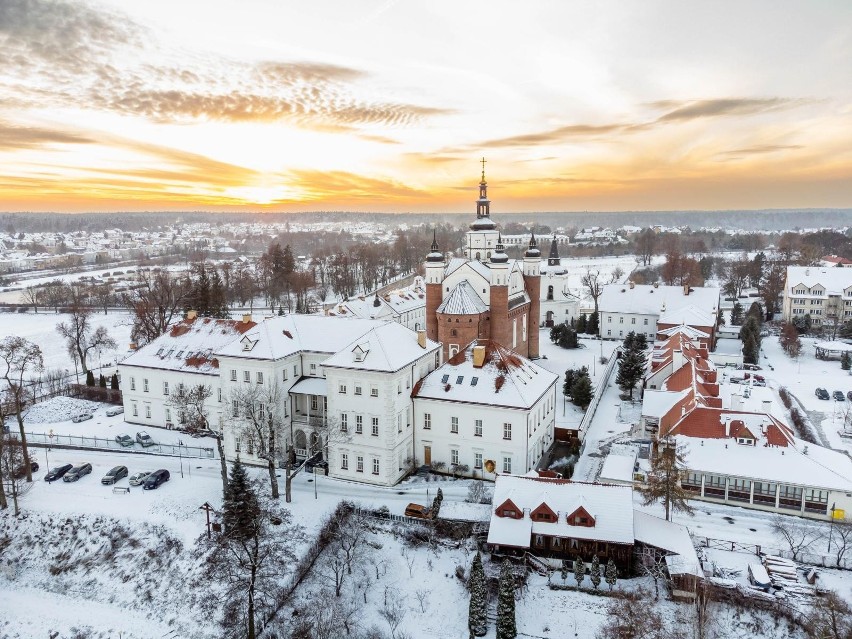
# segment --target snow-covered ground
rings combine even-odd
[[[67,370],[73,375],[75,370],[73,361],[67,351],[63,339],[55,329],[60,322],[68,322],[70,316],[60,313],[48,312],[30,313],[0,313],[0,339],[10,335],[19,336],[39,345],[43,353],[45,369],[54,369]],[[114,364],[127,353],[130,341],[131,317],[127,312],[111,311],[106,315],[101,312],[94,312],[91,320],[93,328],[104,326],[117,343],[116,349],[103,352],[99,355],[89,355],[89,368],[104,367],[104,374],[116,372]],[[86,381],[81,374],[81,382]]]
[[[600,382],[606,366],[601,364],[599,360],[602,355],[609,359],[615,349],[620,343],[615,341],[597,340],[583,337],[579,340],[583,347],[576,349],[563,349],[549,340],[550,328],[540,329],[540,350],[541,358],[535,362],[546,369],[560,376],[560,380],[557,384],[557,403],[556,424],[557,428],[577,428],[585,413],[580,408],[563,399],[562,394],[562,387],[566,370],[570,368],[577,369],[587,365],[593,385],[596,389]]]

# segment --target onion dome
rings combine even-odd
[[[494,251],[491,256],[490,262],[496,264],[503,264],[508,263],[508,256],[505,252],[505,248],[503,244],[501,235],[498,235],[498,241]]]
[[[436,237],[436,233],[433,229],[433,240],[430,252],[427,256],[426,261],[432,263],[444,263],[444,255],[440,251],[437,242]]]

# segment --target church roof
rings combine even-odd
[[[560,258],[558,248],[557,242],[555,236],[554,237],[551,242],[550,250],[549,255],[549,259],[554,259],[558,260]]]
[[[442,313],[459,315],[478,314],[487,311],[487,307],[477,294],[468,281],[464,280],[457,284],[447,296],[437,310],[438,313]]]

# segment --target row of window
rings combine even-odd
[[[340,416],[340,430],[345,433],[349,432],[349,415],[343,412]],[[355,434],[363,434],[363,415],[355,415]],[[379,436],[379,417],[371,417],[371,436]],[[398,421],[400,421],[399,416],[398,417]]]
[[[254,381],[258,384],[264,384],[264,373],[259,371],[255,373]],[[252,383],[252,376],[251,371],[243,371],[243,383]],[[238,371],[235,369],[230,369],[230,380],[234,382],[238,381]],[[288,381],[289,377],[288,367],[285,366],[282,370],[282,381],[284,382]],[[292,375],[294,379],[299,376],[298,362],[292,366]],[[317,368],[316,363],[311,363],[310,368],[311,374],[315,375]]]
[[[340,382],[338,391],[342,396],[348,393],[348,386],[346,382]],[[353,390],[353,394],[360,397],[363,393],[363,387],[359,384],[355,384]],[[371,386],[370,391],[370,397],[379,397],[379,391],[377,386]],[[401,384],[398,382],[398,394],[401,393]]]
[[[643,325],[648,325],[649,321],[648,318],[643,318]],[[619,319],[619,323],[622,324],[624,323],[624,317],[620,315]],[[612,323],[612,316],[607,316],[607,323]],[[632,316],[631,320],[631,324],[636,324],[636,318]]]
[[[483,452],[473,452],[473,470],[481,470],[483,467]],[[503,455],[502,460],[503,473],[507,474],[511,474],[512,470],[512,457]],[[460,454],[459,449],[454,448],[450,450],[450,464],[456,466],[460,465]]]
[[[644,333],[647,338],[651,338],[654,337],[654,334],[650,332],[645,332],[647,333]],[[612,331],[611,329],[607,329],[607,336],[612,336]],[[618,335],[619,337],[623,337],[624,335],[622,330],[619,330]],[[643,334],[638,332],[637,332],[637,334]]]
[[[512,423],[503,423],[503,440],[512,440]],[[459,434],[459,418],[454,416],[450,418],[450,432],[453,434]],[[474,436],[481,437],[483,433],[483,421],[477,418],[474,422]],[[424,430],[431,430],[432,426],[432,417],[430,413],[424,413],[423,418],[424,418],[423,427]]]
[[[803,495],[806,502],[827,504],[829,495],[828,491],[810,488],[806,489],[797,486],[765,482],[760,482],[739,478],[732,478],[722,475],[707,474],[703,476],[705,490],[709,489],[724,491],[727,484],[728,493],[737,493],[750,495],[753,487],[753,496],[770,496],[774,499],[776,492],[780,500],[793,500],[797,502],[801,502]],[[684,486],[701,487],[702,473],[688,472],[683,481]]]
[[[341,453],[340,462],[340,470],[349,470],[349,453]],[[355,461],[355,472],[364,473],[364,457],[361,455],[357,455]],[[372,475],[380,475],[380,460],[377,458],[372,458]]]

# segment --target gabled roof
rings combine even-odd
[[[443,301],[436,311],[442,313],[457,315],[463,315],[478,314],[488,311],[487,307],[468,281],[464,280],[456,285],[445,297]]]
[[[662,313],[658,320],[658,324],[662,324],[692,326],[711,326],[715,325],[716,317],[710,313],[698,308],[692,304]]]
[[[828,294],[840,294],[852,285],[852,269],[832,267],[819,267],[787,266],[787,289],[794,289],[798,284],[810,289],[820,284]]]
[[[495,482],[493,503],[500,504],[509,499],[525,512],[522,520],[492,516],[487,543],[519,547],[529,547],[531,534],[542,534],[567,538],[585,539],[632,545],[634,541],[633,526],[633,491],[631,487],[576,482],[543,478],[499,475]],[[577,526],[567,524],[567,515],[576,511],[581,506],[595,517],[595,527]],[[560,516],[558,523],[532,521],[529,514],[543,503]]]
[[[244,334],[257,326],[254,322],[245,322],[226,319],[197,318],[190,320],[183,320],[172,325],[166,333],[131,354],[121,362],[121,366],[128,366],[214,375],[218,374],[218,360],[216,356],[218,349],[230,344],[235,344],[237,349],[242,350],[241,339],[245,339]]]
[[[604,286],[599,302],[600,312],[619,313],[629,313],[649,315],[664,315],[673,313],[691,305],[710,315],[715,315],[719,305],[720,289],[712,287],[694,287],[689,289],[688,295],[684,295],[684,288],[680,286],[659,286],[635,284],[632,288],[627,284],[612,284]]]
[[[326,368],[338,368],[393,372],[411,364],[425,355],[438,349],[440,344],[427,339],[425,349],[419,346],[416,333],[395,322],[385,322],[373,328],[336,352],[321,364]],[[360,359],[354,355],[356,351],[362,354]]]
[[[423,379],[414,390],[411,396],[419,398],[470,403],[524,409],[529,409],[547,392],[553,388],[560,377],[490,340],[479,340],[473,342]],[[473,348],[478,345],[485,347],[485,364],[481,367],[473,367]]]

